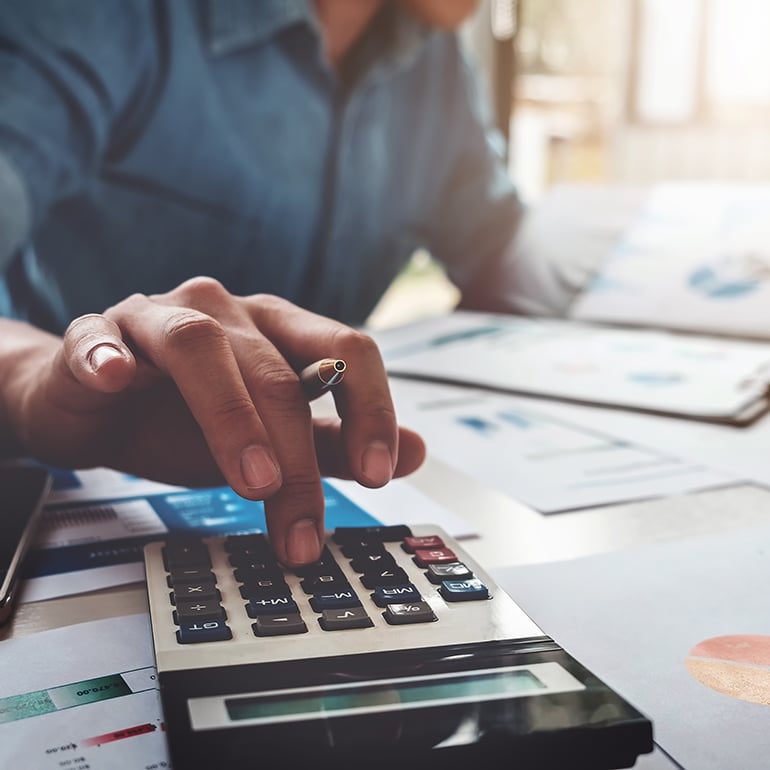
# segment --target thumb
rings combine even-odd
[[[101,315],[89,314],[73,320],[65,332],[62,349],[57,362],[61,374],[75,380],[90,391],[97,391],[107,394],[123,391],[132,381],[136,372],[136,361],[134,355],[123,340],[119,327],[112,321]]]

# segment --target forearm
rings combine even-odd
[[[0,317],[0,458],[22,455],[27,452],[22,436],[22,413],[24,401],[25,384],[36,367],[34,360],[39,358],[40,350],[47,351],[60,344],[59,338],[25,323]]]

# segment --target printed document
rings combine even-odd
[[[742,337],[770,339],[770,186],[765,184],[712,182],[687,183],[656,184],[638,216],[611,251],[595,278],[577,299],[570,311],[571,317],[578,319],[650,326]]]
[[[526,395],[714,421],[742,423],[750,421],[768,408],[767,392],[770,379],[770,343],[692,336],[652,330],[615,328],[563,320],[458,311],[450,314],[375,334],[390,375],[478,386]]]

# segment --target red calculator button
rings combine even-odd
[[[409,553],[413,553],[419,549],[431,549],[442,548],[446,545],[440,536],[436,535],[428,535],[430,536],[412,537],[406,537],[402,545],[403,550]]]
[[[437,548],[435,549],[417,549],[414,554],[414,561],[420,567],[425,568],[430,564],[453,562],[459,561],[456,555],[450,548]]]

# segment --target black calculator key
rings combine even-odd
[[[215,576],[208,567],[197,567],[193,566],[184,568],[180,567],[174,568],[167,577],[167,584],[171,589],[176,584],[205,581],[215,581]]]
[[[392,604],[388,605],[382,615],[389,624],[398,625],[416,623],[432,622],[438,620],[430,605],[424,601],[419,601],[400,604]]]
[[[177,568],[196,567],[211,567],[211,561],[207,546],[200,540],[181,540],[169,539],[163,549],[164,561],[167,571],[172,572]]]
[[[308,577],[302,580],[300,585],[305,593],[309,594],[326,593],[350,588],[349,584],[342,572],[333,571],[324,574]]]
[[[290,595],[253,599],[252,598],[246,606],[247,615],[252,618],[263,615],[276,615],[295,614],[299,613],[299,609],[296,603]]]
[[[290,595],[291,591],[285,582],[282,578],[279,580],[263,580],[245,584],[240,586],[240,593],[243,599],[256,599]]]
[[[383,554],[387,553],[383,540],[375,536],[365,536],[357,540],[346,542],[341,548],[343,555],[349,559],[353,559],[363,555]]]
[[[198,621],[194,620],[181,620],[179,629],[176,633],[177,641],[181,644],[185,644],[206,642],[225,641],[232,638],[232,632],[223,620]]]
[[[307,628],[300,614],[296,613],[287,613],[280,615],[273,615],[257,616],[255,623],[251,625],[255,636],[272,636],[298,634],[307,632]]]
[[[231,536],[226,537],[223,545],[226,552],[230,554],[244,554],[259,555],[265,557],[271,557],[272,551],[267,538],[264,534],[258,533],[252,533],[250,534]]]
[[[377,606],[384,607],[390,604],[421,601],[422,597],[418,589],[411,583],[389,586],[378,586],[373,592],[372,597]]]
[[[226,620],[226,614],[219,601],[178,601],[175,609],[173,613],[174,621],[177,625],[186,620],[202,621],[217,620]]]
[[[337,544],[342,545],[356,541],[363,537],[376,537],[383,541],[390,542],[394,542],[403,541],[405,537],[410,537],[412,533],[409,527],[405,525],[387,525],[385,526],[355,527],[337,527],[332,536],[333,539]]]
[[[257,583],[261,581],[276,581],[285,582],[282,574],[278,568],[274,565],[266,565],[257,563],[252,565],[236,568],[233,572],[234,579],[238,582],[248,584]]]
[[[466,580],[447,580],[442,583],[438,591],[446,601],[453,602],[489,599],[489,593],[488,588],[480,579],[475,578]]]
[[[435,584],[440,584],[444,581],[449,579],[462,580],[473,578],[473,573],[463,562],[450,562],[448,563],[429,564],[426,570],[426,574],[429,580]]]
[[[292,571],[301,578],[310,577],[337,571],[341,571],[334,557],[325,546],[318,561],[305,565],[293,568]]]
[[[229,562],[231,566],[237,569],[247,569],[259,571],[266,571],[271,570],[274,572],[280,569],[274,559],[270,558],[261,557],[257,555],[246,553],[234,553],[229,555]]]
[[[208,580],[196,582],[175,584],[171,593],[171,600],[175,605],[178,601],[195,600],[214,600],[219,601],[221,597],[214,581]]]
[[[329,610],[361,606],[361,603],[356,593],[351,587],[345,590],[326,592],[322,592],[314,595],[310,600],[311,607],[316,613],[321,613],[325,610]]]
[[[351,608],[331,610],[324,610],[318,622],[325,631],[345,630],[356,628],[364,628],[374,626],[373,622],[363,607],[351,607]]]
[[[352,559],[351,566],[354,571],[360,573],[368,573],[377,570],[382,570],[395,567],[396,562],[393,556],[387,552],[375,554],[362,554]]]
[[[409,577],[402,567],[395,567],[372,571],[361,576],[361,581],[366,588],[374,589],[380,586],[395,585],[404,584],[410,582]]]

